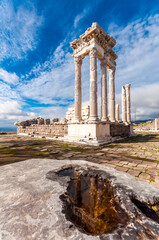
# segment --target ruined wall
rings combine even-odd
[[[117,136],[125,137],[130,135],[130,125],[126,125],[122,123],[114,122],[116,123],[107,122],[109,123],[87,124],[78,124],[74,125],[70,124],[68,120],[64,117],[59,123],[59,119],[57,118],[52,119],[52,124],[50,120],[51,119],[36,118],[38,119],[32,119],[20,122],[16,122],[15,125],[18,126],[17,130],[17,134],[24,134],[32,136],[47,137],[63,137],[68,135],[68,131],[70,136],[77,136],[77,135],[81,137],[89,136],[94,138],[103,139],[103,137],[108,136],[116,137]]]
[[[83,106],[82,109],[81,114],[82,120],[88,120],[90,115],[90,106],[89,105],[87,106]],[[69,122],[70,121],[74,120],[75,115],[75,111],[74,108],[69,108],[67,112],[66,113],[66,118]]]
[[[53,137],[57,136],[58,137],[63,137],[68,134],[68,126],[67,124],[57,123],[52,123],[54,124],[47,125],[43,125],[33,124],[29,126],[18,126],[17,133],[22,133],[30,135],[38,136]]]
[[[126,125],[122,124],[111,123],[110,126],[110,134],[112,137],[119,136],[123,137],[125,136],[129,136],[130,134],[130,125]]]

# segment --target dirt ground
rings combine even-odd
[[[153,186],[159,188],[159,134],[149,133],[150,134],[142,133],[135,137],[129,138],[125,140],[115,143],[100,147],[94,147],[76,144],[67,143],[58,141],[19,136],[12,134],[0,135],[0,165],[10,164],[19,161],[21,161],[33,158],[42,158],[55,159],[61,160],[66,159],[80,159],[89,161],[101,164],[112,167],[120,171],[126,172],[133,176],[137,179],[141,181],[147,182]]]

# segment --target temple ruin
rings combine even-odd
[[[24,126],[26,124],[16,123],[18,126],[18,134],[27,134],[35,136],[40,136],[53,138],[62,137],[63,140],[87,143],[98,145],[110,142],[120,137],[125,137],[130,136],[132,132],[131,119],[130,87],[130,83],[122,87],[122,120],[120,120],[119,108],[119,104],[115,105],[115,80],[116,62],[117,56],[113,50],[116,43],[115,39],[107,34],[97,23],[93,23],[91,27],[86,30],[84,34],[81,35],[79,39],[75,39],[71,44],[73,50],[73,54],[75,66],[75,97],[74,108],[68,109],[66,116],[61,122],[56,121],[51,124],[49,120],[38,120],[36,124],[32,123],[28,125]],[[86,56],[90,56],[90,95],[89,106],[82,106],[82,92],[81,83],[82,85],[81,73],[82,61]],[[100,59],[101,75],[101,116],[98,115],[97,76],[97,59]],[[109,83],[109,90],[107,87],[107,71],[108,69]],[[108,89],[109,91],[109,100],[108,97]]]

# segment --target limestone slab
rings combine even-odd
[[[0,167],[0,240],[50,240],[78,240],[117,239],[131,239],[139,233],[143,239],[150,239],[147,234],[152,234],[153,238],[159,236],[159,224],[147,217],[131,202],[131,198],[135,198],[143,202],[153,205],[157,204],[159,201],[159,190],[146,183],[140,182],[128,174],[119,172],[112,168],[80,160],[81,161],[73,161],[67,160],[61,161],[49,159],[33,159]],[[107,178],[115,188],[118,196],[121,197],[121,201],[122,207],[131,211],[130,217],[130,221],[124,229],[108,234],[104,234],[101,236],[96,236],[88,235],[78,230],[70,221],[66,220],[65,214],[62,211],[62,202],[59,197],[62,194],[66,192],[68,178],[63,181],[51,180],[46,177],[49,171],[56,172],[63,168],[69,167],[78,167],[85,170],[91,169],[94,174],[100,174],[101,178]],[[120,193],[124,193],[122,197]]]

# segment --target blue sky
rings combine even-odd
[[[132,114],[133,118],[141,119],[155,118],[159,111],[159,4],[158,0],[119,1],[117,0],[68,1],[64,0],[55,1],[45,0],[24,1],[14,0],[1,0],[0,3],[0,126],[12,126],[15,121],[31,118],[39,116],[46,117],[64,117],[68,107],[72,107],[74,100],[74,63],[70,42],[79,37],[93,22],[97,22],[105,31],[116,39],[117,44],[114,49],[118,56],[117,62],[116,79],[116,102],[120,104],[121,111],[121,86],[131,82]],[[89,57],[85,57],[82,66],[82,100],[84,105],[89,103]],[[98,60],[98,85],[99,105],[100,103],[100,66]]]

